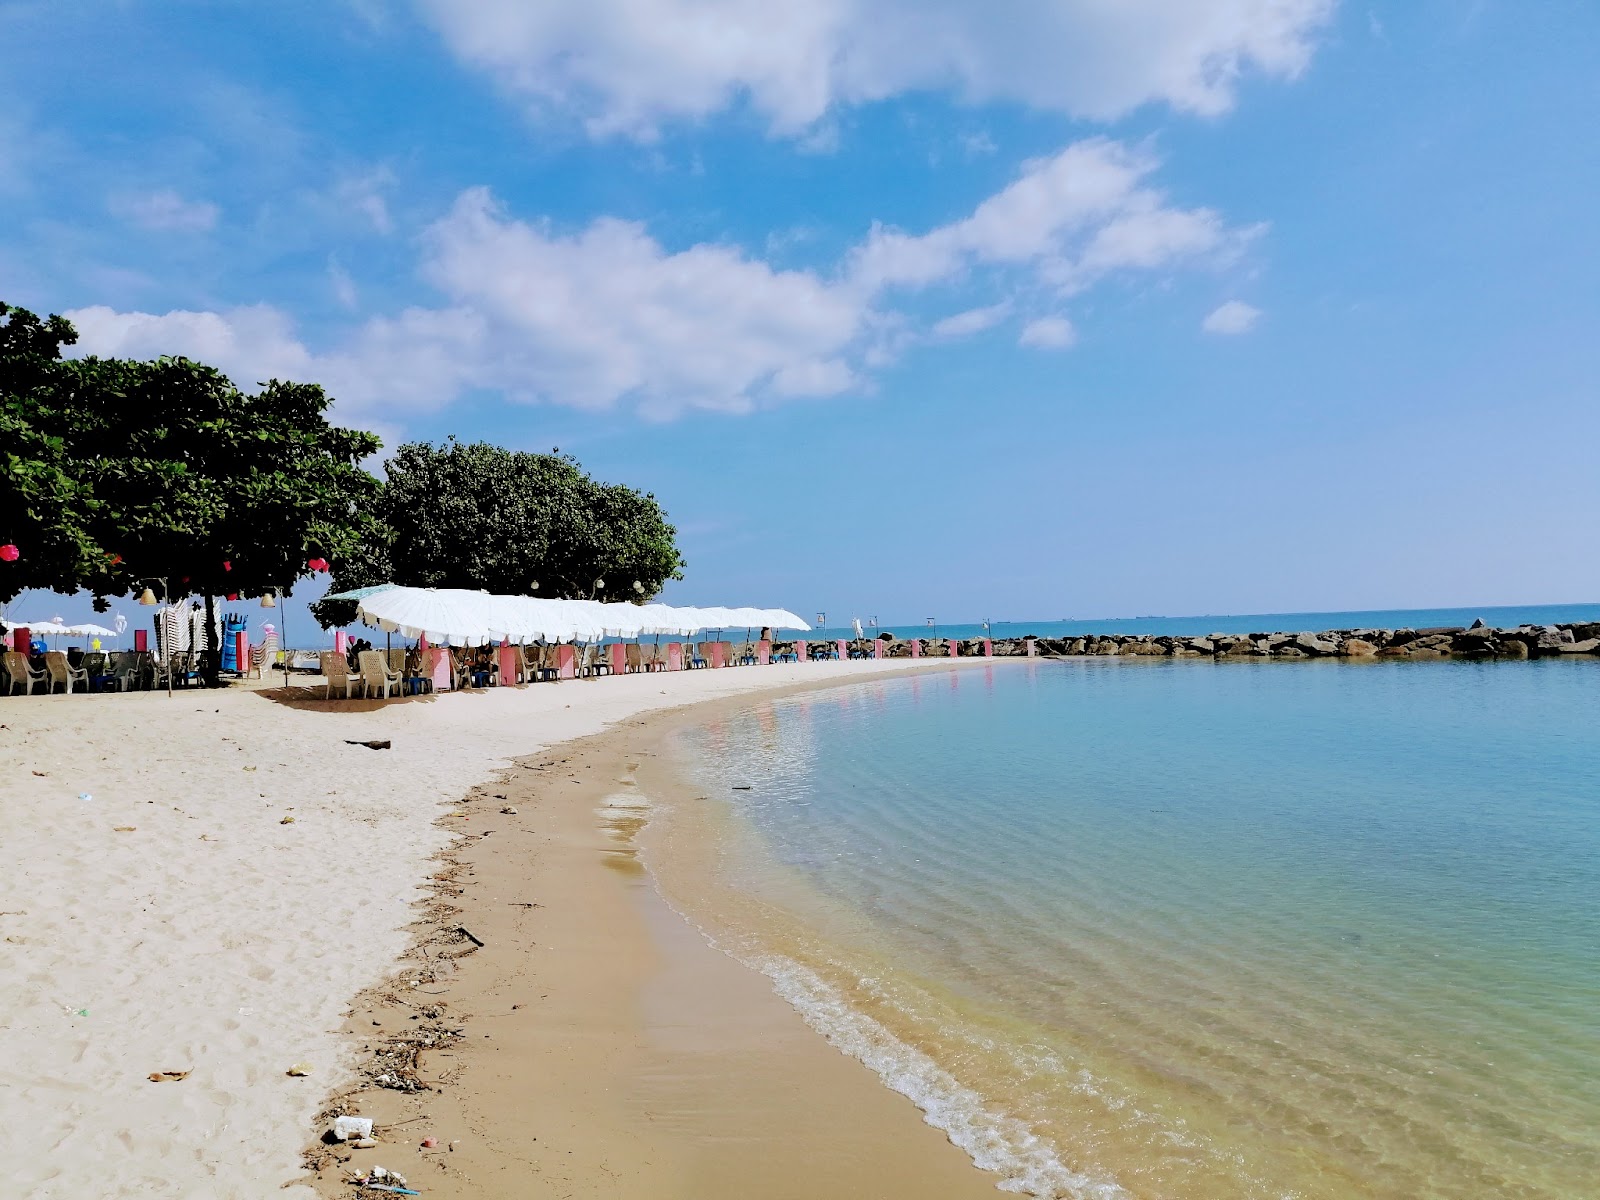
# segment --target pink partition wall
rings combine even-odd
[[[983,657],[988,658],[993,657],[993,652],[992,639],[986,638],[983,641]]]
[[[838,656],[842,660],[847,659],[849,655],[847,639],[837,639]]]
[[[946,653],[948,657],[958,657],[959,651],[959,643],[956,638],[952,637],[946,641]]]
[[[909,640],[910,653],[910,657],[919,659],[922,655],[922,648],[921,639],[914,638]]]
[[[797,640],[795,643],[795,648],[797,660],[801,662],[807,661],[807,642],[803,640]]]
[[[25,627],[18,627],[13,630],[13,639],[12,643],[14,651],[27,655],[31,649],[31,630]],[[141,634],[145,631],[136,631]]]
[[[569,644],[560,644],[555,647],[556,653],[557,678],[564,680],[576,678],[576,646]]]
[[[498,657],[500,672],[499,677],[501,686],[511,686],[517,682],[519,675],[519,661],[521,657],[521,647],[503,644],[498,649]]]
[[[882,659],[884,655],[884,643],[881,639],[875,638],[872,641],[872,655],[874,659]]]
[[[770,665],[772,649],[772,644],[770,639],[764,639],[758,642],[757,649],[757,656],[759,665]]]
[[[609,645],[611,672],[615,675],[620,675],[625,673],[627,669],[626,654],[626,645],[619,642]]]
[[[420,638],[419,647],[424,656],[423,675],[430,680],[435,692],[451,690],[453,686],[453,670],[451,657],[447,647],[430,647],[425,638]]]
[[[342,630],[337,630],[334,636],[334,651],[342,655],[347,653],[348,645],[348,635]]]
[[[720,668],[728,665],[726,654],[727,643],[716,641],[708,644],[709,658],[708,666],[712,668]]]
[[[238,673],[242,675],[247,672],[250,660],[249,655],[248,633],[240,631],[235,634],[235,654]]]
[[[667,652],[666,667],[667,671],[681,671],[683,667],[683,647],[681,642],[671,642],[666,645]]]

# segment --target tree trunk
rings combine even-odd
[[[214,688],[220,686],[221,654],[220,642],[215,619],[215,596],[207,591],[205,598],[205,648],[199,657],[200,661],[199,671],[205,686]]]

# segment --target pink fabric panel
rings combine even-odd
[[[884,643],[880,639],[874,638],[872,642],[873,654],[873,659],[882,659]]]
[[[28,654],[31,649],[31,631],[25,627],[18,627],[13,630],[13,649],[18,653]],[[136,631],[136,636],[142,637],[146,631]]]
[[[347,653],[348,635],[342,630],[337,630],[334,636],[334,649],[336,653],[343,654]]]
[[[919,659],[922,655],[922,648],[921,639],[909,639],[910,653],[910,657]]]
[[[709,644],[709,667],[714,668],[720,668],[728,665],[725,655],[725,643],[718,641]]]
[[[683,648],[680,642],[669,642],[667,646],[667,671],[681,671],[683,667]]]
[[[986,638],[983,641],[983,654],[985,658],[993,657],[992,639]]]
[[[453,681],[451,660],[447,650],[443,648],[426,648],[424,643],[427,664],[424,668],[424,673],[431,679],[435,692],[450,690],[453,686]]]
[[[759,665],[769,665],[771,660],[772,646],[770,639],[759,641],[757,651]]]
[[[570,644],[561,644],[556,647],[557,657],[557,670],[559,679],[574,679],[576,674],[576,647]]]
[[[237,670],[242,674],[246,672],[250,664],[248,634],[242,630],[235,634],[235,649]]]
[[[609,648],[611,669],[613,674],[618,675],[624,674],[627,670],[626,657],[626,646],[621,642],[612,644]]]
[[[838,639],[837,644],[839,659],[844,660],[848,658],[848,639]]]
[[[795,645],[797,660],[801,662],[807,661],[807,642],[803,640],[798,640]]]
[[[500,670],[499,680],[503,686],[510,686],[514,684],[518,676],[518,660],[521,656],[521,648],[507,645],[502,645],[499,649],[498,654]]]

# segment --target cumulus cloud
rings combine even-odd
[[[1146,182],[1159,164],[1152,155],[1103,137],[1076,142],[1053,156],[1026,163],[1018,179],[977,206],[970,216],[917,236],[877,224],[852,257],[852,275],[864,288],[917,287],[948,279],[976,265],[1029,265],[1062,293],[1080,290],[1106,274],[1121,269],[1156,269],[1187,259],[1232,255],[1260,232],[1259,227],[1233,231],[1214,210],[1171,208],[1162,193]]]
[[[1233,229],[1211,210],[1175,208],[1149,181],[1157,164],[1151,156],[1105,139],[1091,139],[1025,166],[1017,179],[954,222],[918,234],[876,226],[830,270],[783,269],[736,246],[712,242],[669,249],[639,223],[605,216],[570,230],[508,214],[485,187],[465,190],[421,238],[420,274],[437,292],[436,304],[367,319],[329,350],[305,346],[284,312],[262,305],[217,312],[121,313],[98,307],[70,314],[80,327],[82,352],[136,356],[182,353],[216,364],[245,386],[273,376],[321,381],[347,408],[363,414],[444,407],[470,391],[596,410],[624,404],[656,418],[696,409],[738,413],[795,398],[830,396],[863,387],[866,375],[926,341],[897,304],[908,295],[937,286],[945,291],[980,269],[1006,294],[1075,295],[1115,272],[1156,272],[1226,261],[1254,231]],[[1002,322],[1013,309],[1010,301],[958,311],[931,326],[936,340],[969,336]],[[1067,316],[1046,314],[1024,327],[1021,345],[1065,349],[1076,336]],[[356,301],[354,284],[336,261],[329,261],[329,282],[342,303]]]
[[[141,228],[157,232],[200,233],[214,229],[220,214],[218,207],[211,202],[186,200],[174,190],[165,189],[143,194],[114,196],[107,204],[113,215]]]
[[[1036,319],[1024,326],[1018,338],[1019,344],[1042,349],[1065,349],[1071,347],[1077,340],[1076,330],[1069,319],[1059,316],[1049,316]]]
[[[598,135],[652,136],[664,121],[701,119],[736,104],[749,105],[779,134],[806,131],[838,106],[870,102],[913,90],[946,89],[965,102],[1009,101],[1086,118],[1112,119],[1151,101],[1210,116],[1230,109],[1238,82],[1247,72],[1292,79],[1304,69],[1335,0],[998,0],[983,6],[967,0],[585,0],[476,0],[416,0],[454,54],[539,111],[574,112]]]
[[[1251,331],[1262,314],[1260,310],[1248,304],[1238,301],[1229,301],[1220,305],[1204,318],[1201,326],[1205,332],[1220,335],[1238,335]]]

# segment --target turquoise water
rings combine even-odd
[[[883,1074],[1011,1189],[1052,1196],[1301,1197],[1580,1197],[1600,1188],[1600,662],[1211,663],[1091,661],[1013,663],[874,682],[764,704],[688,735],[682,749],[711,796],[717,884],[694,913],[733,951],[762,967],[814,1025]]]

